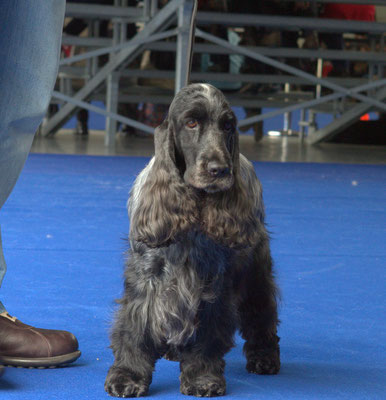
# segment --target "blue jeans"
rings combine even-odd
[[[52,91],[56,80],[65,7],[65,0],[1,0],[0,9],[0,210],[10,194],[19,176],[31,147],[34,135],[44,116],[49,103]],[[6,266],[3,254],[0,232],[0,286],[6,271]],[[6,311],[0,301],[0,312]]]

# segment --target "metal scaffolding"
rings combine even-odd
[[[195,53],[238,55],[263,63],[281,71],[281,75],[208,72],[192,71],[190,79],[194,81],[217,81],[235,83],[269,83],[285,85],[285,90],[272,95],[236,92],[226,94],[231,104],[256,109],[267,107],[277,110],[239,120],[239,127],[247,126],[283,113],[287,130],[292,111],[301,110],[301,141],[306,136],[307,141],[313,144],[330,138],[371,110],[386,112],[385,45],[384,41],[386,28],[384,23],[281,16],[235,14],[212,12],[198,12],[195,21],[200,29],[196,29],[196,37],[203,40],[194,47]],[[191,62],[190,51],[192,43],[190,33],[197,0],[172,0],[158,11],[156,0],[144,0],[142,8],[127,6],[127,0],[115,0],[115,6],[90,5],[68,3],[66,13],[68,17],[85,18],[89,27],[87,37],[63,36],[63,44],[81,46],[87,49],[85,53],[61,59],[59,74],[59,88],[52,96],[61,106],[58,112],[46,121],[42,129],[44,135],[54,134],[79,108],[84,108],[107,116],[105,146],[114,146],[117,121],[145,132],[153,133],[153,128],[117,113],[119,103],[139,103],[145,101],[162,104],[169,104],[173,96],[173,90],[135,85],[120,91],[120,79],[137,80],[143,78],[152,78],[174,80],[174,92],[188,83],[188,73]],[[313,30],[320,32],[350,33],[365,32],[372,46],[369,52],[319,49],[256,47],[236,45],[205,31],[205,27],[212,24],[222,25],[229,28],[262,27],[284,31]],[[364,78],[321,78],[321,67],[324,60],[366,61],[369,66],[369,75]],[[128,65],[146,50],[161,52],[175,52],[175,71],[141,69]],[[295,59],[316,59],[318,67],[315,76],[281,60]],[[113,26],[113,38],[100,38],[97,34],[100,19],[109,19]],[[335,116],[333,122],[319,130],[315,125],[315,112],[328,112]],[[127,23],[141,23],[141,28],[133,38],[126,40]],[[314,89],[306,91],[291,90],[292,85],[311,85]],[[88,103],[93,99],[103,100],[106,105],[106,110]],[[109,55],[109,60],[102,66],[98,68],[98,58],[102,55]],[[80,80],[85,84],[73,94],[73,80]],[[350,0],[349,3],[366,4],[364,0]],[[85,62],[85,66],[72,66],[79,61]],[[322,88],[327,88],[328,94],[322,95]],[[386,1],[377,0],[377,4],[386,4]],[[321,2],[336,2],[333,0],[325,0]],[[175,37],[175,41],[165,40]]]

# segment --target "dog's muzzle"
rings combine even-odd
[[[208,163],[207,167],[207,171],[211,177],[216,178],[221,178],[230,175],[231,170],[230,170],[229,166],[220,163],[215,161],[212,161]]]

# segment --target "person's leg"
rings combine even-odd
[[[34,135],[45,114],[56,79],[65,6],[65,0],[2,0],[0,10],[0,173],[0,210],[10,194],[19,176],[31,147]],[[1,303],[0,308],[0,363],[25,366],[53,366],[74,361],[80,354],[76,338],[68,332],[38,329],[24,324],[9,315]],[[6,269],[0,237],[0,285]]]
[[[3,0],[0,9],[0,121],[0,209],[4,204],[15,184],[23,167],[31,146],[35,132],[41,122],[47,108],[56,78],[64,13],[65,0],[36,0],[32,2],[21,0]],[[6,269],[0,242],[0,285]]]
[[[0,229],[0,287],[6,271],[6,265],[3,253],[2,247],[1,228]],[[6,311],[5,307],[4,306],[0,300],[0,314]]]
[[[0,92],[0,209],[11,192],[24,164],[32,143],[34,134],[42,120],[47,109],[57,75],[59,53],[64,14],[65,0],[35,0],[31,2],[22,0],[2,0],[0,11]]]

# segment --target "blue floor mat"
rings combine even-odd
[[[272,234],[272,249],[278,282],[281,289],[280,325],[282,370],[278,376],[256,376],[247,374],[242,353],[242,340],[237,337],[237,346],[226,356],[227,399],[384,399],[386,395],[385,376],[386,333],[385,318],[385,246],[386,168],[382,166],[359,165],[255,163],[256,171],[263,184],[268,226]],[[128,224],[125,202],[135,176],[144,166],[148,158],[31,155],[15,189],[0,214],[8,271],[0,294],[10,313],[17,315],[23,322],[46,328],[69,329],[78,337],[83,356],[72,367],[49,370],[7,369],[0,381],[0,399],[107,399],[103,386],[106,373],[113,359],[109,346],[108,334],[115,300],[122,293],[122,276]],[[187,398],[179,394],[179,364],[162,360],[157,365],[149,395],[155,399]]]

